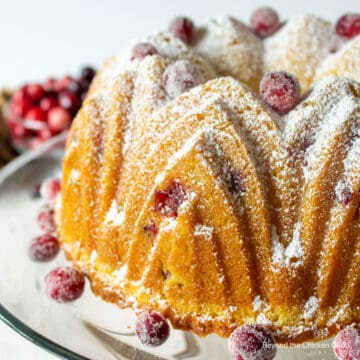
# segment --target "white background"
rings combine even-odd
[[[297,0],[250,1],[232,0],[210,0],[199,2],[192,0],[148,0],[144,1],[134,0],[123,1],[109,0],[0,0],[0,86],[15,86],[29,80],[41,80],[50,75],[60,75],[68,73],[76,73],[82,64],[92,64],[99,66],[104,58],[112,54],[130,38],[138,38],[151,32],[165,28],[170,18],[178,14],[185,14],[197,21],[225,14],[231,14],[246,21],[254,7],[265,4],[274,6],[284,19],[293,15],[310,12],[333,20],[347,11],[360,12],[360,0],[315,0],[311,1]],[[50,360],[56,358],[21,338],[0,322],[0,360]],[[1,241],[11,241],[11,239],[1,239]]]

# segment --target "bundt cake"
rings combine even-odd
[[[360,224],[359,219],[360,157],[360,36],[348,39],[342,47],[334,49],[334,26],[328,21],[310,15],[292,18],[266,38],[259,36],[237,19],[227,16],[195,29],[189,21],[174,25],[171,32],[150,36],[143,42],[134,44],[106,62],[94,81],[86,99],[72,126],[63,163],[61,200],[57,210],[58,233],[68,258],[89,277],[95,293],[120,306],[159,311],[169,319],[174,326],[204,335],[213,332],[226,337],[239,325],[254,323],[268,326],[278,342],[293,343],[329,337],[347,325],[360,322]],[[258,95],[260,82],[264,74],[276,70],[285,70],[298,78],[302,91],[302,99],[293,109],[283,115],[275,111]]]

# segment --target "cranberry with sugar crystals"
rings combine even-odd
[[[276,354],[276,348],[274,339],[270,331],[263,326],[255,324],[250,325],[244,325],[236,329],[231,335],[229,339],[229,352],[234,360],[270,360],[274,358]]]
[[[293,108],[298,104],[301,98],[301,94],[300,85],[297,79],[292,75],[284,71],[277,71],[275,72],[271,72],[265,75],[261,81],[260,86],[260,94],[264,101],[272,108],[276,111],[281,114],[285,114]]]
[[[131,54],[131,61],[135,60],[136,59],[140,59],[140,60],[148,56],[154,55],[158,53],[155,47],[148,43],[141,42],[141,43],[136,44],[133,48]]]
[[[50,129],[55,132],[60,131],[67,129],[70,125],[72,120],[72,117],[70,113],[66,110],[61,107],[58,106],[50,110],[48,114],[48,124]]]
[[[180,39],[184,42],[188,44],[191,43],[195,35],[195,28],[194,24],[192,20],[186,17],[185,17],[180,16],[175,18],[170,22],[169,27],[169,31],[175,36]]]
[[[168,339],[170,332],[170,328],[167,321],[161,314],[154,312],[149,313],[144,311],[138,318],[136,322],[136,334],[142,344],[155,347],[161,345]]]
[[[44,95],[45,92],[44,89],[41,85],[36,83],[33,83],[26,86],[26,92],[28,96],[31,101],[36,102],[40,101]]]
[[[29,247],[28,252],[30,259],[36,262],[46,262],[51,260],[55,258],[59,251],[60,247],[58,239],[54,236],[50,234],[46,234],[33,238]]]
[[[84,290],[85,286],[85,278],[80,272],[75,269],[70,267],[65,266],[63,267],[59,267],[51,271],[45,278],[45,286],[46,294],[54,300],[60,303],[65,303],[73,301],[79,298],[82,294]]]
[[[251,27],[256,34],[261,37],[266,37],[271,35],[278,30],[280,26],[280,22],[278,14],[275,10],[269,7],[260,7],[253,12],[250,18],[250,23]]]
[[[61,182],[59,178],[49,178],[44,181],[41,185],[40,189],[40,193],[42,198],[48,201],[54,201],[61,190]]]
[[[179,180],[172,180],[168,188],[164,191],[158,191],[155,196],[154,200],[155,210],[160,212],[163,216],[170,218],[175,218],[178,214],[178,210],[182,203],[186,200],[187,196],[186,192]]]
[[[339,360],[351,360],[360,359],[360,334],[358,330],[352,326],[348,326],[337,334],[332,344],[333,349],[336,355]]]
[[[336,24],[336,33],[342,37],[349,39],[350,39],[360,34],[360,14],[352,13],[348,13],[339,18]]]
[[[45,204],[41,209],[38,215],[37,219],[39,226],[44,232],[49,233],[55,232],[56,229],[54,215],[55,217],[55,212],[53,206],[49,205],[50,204]]]
[[[38,106],[34,106],[27,111],[25,117],[27,119],[39,121],[46,121],[46,115],[43,110],[39,107]]]
[[[168,66],[165,71],[163,75],[163,84],[166,91],[169,95],[174,98],[180,95],[184,92],[189,90],[194,87],[202,83],[204,79],[202,74],[194,64],[187,60],[180,60]]]

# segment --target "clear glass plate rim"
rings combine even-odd
[[[0,303],[0,319],[13,330],[20,335],[31,342],[49,352],[66,360],[92,360],[82,356],[56,343],[33,330],[13,315]],[[20,168],[33,159],[52,150],[53,148],[65,140],[65,136],[62,134],[45,143],[40,147],[35,150],[25,153],[14,160],[0,170],[0,185],[2,185],[6,179]]]

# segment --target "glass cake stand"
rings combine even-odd
[[[230,359],[227,349],[227,340],[214,335],[200,338],[190,332],[172,330],[169,340],[159,348],[148,348],[141,345],[134,334],[135,314],[130,310],[120,310],[114,305],[106,303],[92,293],[88,284],[83,297],[74,303],[64,305],[53,302],[44,295],[43,280],[45,274],[57,265],[65,263],[64,257],[60,254],[55,261],[44,264],[32,263],[27,256],[27,247],[30,239],[40,233],[36,223],[36,215],[43,202],[30,196],[31,188],[47,177],[60,174],[61,164],[63,136],[51,140],[40,148],[22,155],[0,171],[0,229],[1,239],[0,262],[0,318],[17,332],[32,342],[64,359],[77,360],[83,359],[100,360],[128,359],[139,360],[171,359],[222,360]],[[300,348],[279,348],[276,359],[290,360],[295,359],[313,359],[322,360],[335,359],[329,341],[313,344],[307,344]]]

